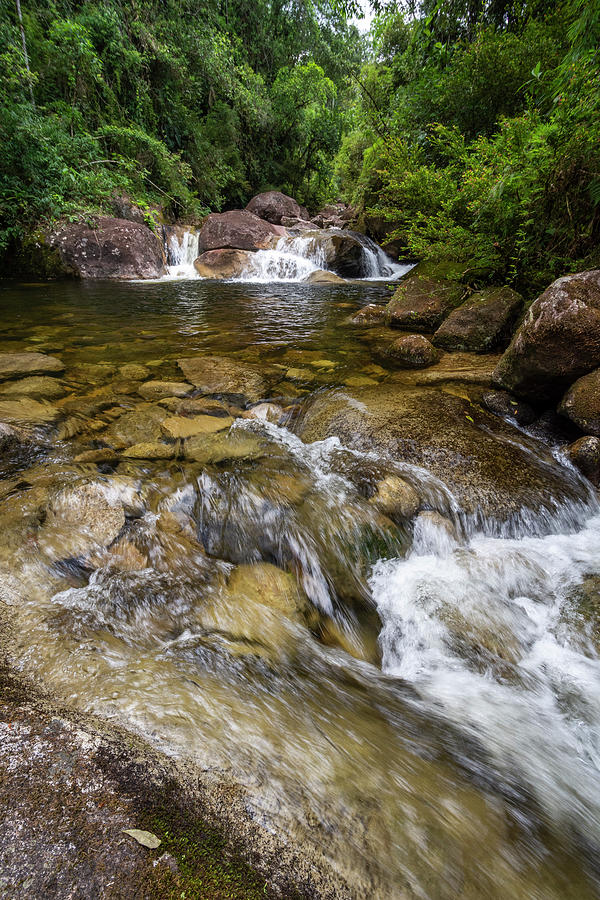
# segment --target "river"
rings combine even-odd
[[[207,779],[229,779],[247,791],[247,813],[287,843],[303,845],[330,869],[340,897],[377,898],[580,900],[600,896],[600,662],[599,657],[600,511],[597,496],[555,453],[557,467],[572,484],[573,498],[553,515],[520,515],[503,535],[480,519],[465,517],[448,486],[425,469],[405,463],[395,467],[420,496],[424,509],[444,514],[395,523],[378,512],[354,471],[374,472],[382,460],[330,438],[308,445],[299,440],[297,424],[314,394],[386,383],[392,372],[372,351],[376,330],[349,325],[348,316],[365,303],[385,303],[391,294],[384,281],[318,285],[259,281],[223,283],[173,278],[154,283],[2,284],[0,354],[37,350],[58,357],[66,367],[47,422],[36,426],[34,450],[4,458],[0,483],[0,597],[9,605],[14,629],[12,663],[76,707],[122,722],[166,752],[191,759]],[[137,392],[146,379],[181,383],[177,359],[213,354],[281,374],[268,398],[285,411],[278,423],[240,416],[204,458],[136,459],[118,455],[125,444],[155,440],[160,417],[175,408],[176,398],[149,399]],[[124,498],[125,520],[115,551],[74,552],[59,521],[48,513],[48,499],[84,480],[101,480]],[[301,594],[302,615],[291,614],[287,606],[264,608],[251,579],[235,594],[230,583],[258,563],[288,571],[285,590]],[[95,462],[84,454],[113,448]]]

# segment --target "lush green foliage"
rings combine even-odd
[[[420,258],[472,260],[491,278],[513,280],[530,292],[553,277],[574,269],[597,264],[600,218],[600,0],[571,0],[565,4],[480,0],[454,0],[450,3],[423,3],[412,18],[389,2],[374,27],[374,58],[364,65],[358,79],[357,104],[351,131],[344,138],[337,165],[347,196],[367,212],[367,224],[400,240],[406,251]]]
[[[361,43],[357,30],[347,24],[347,15],[355,11],[353,0],[134,0],[130,4],[112,0],[22,0],[21,5],[29,68],[24,53],[15,0],[0,1],[0,245],[36,223],[86,210],[110,209],[111,197],[124,192],[147,209],[159,203],[170,216],[195,218],[207,210],[243,204],[255,191],[273,186],[292,191],[302,200],[314,204],[326,198],[332,189],[332,163],[341,138],[345,106],[342,101],[350,71],[361,63]]]

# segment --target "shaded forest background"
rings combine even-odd
[[[282,189],[313,209],[340,196],[357,207],[358,225],[380,240],[394,239],[399,254],[421,259],[470,261],[485,279],[537,286],[567,272],[600,264],[600,0],[464,0],[391,2],[372,0],[376,15],[369,35],[361,34],[351,19],[360,11],[354,0],[66,0],[0,0],[0,253],[40,226],[114,208],[114,197],[128,195],[154,222],[157,208],[170,219],[197,223],[208,211],[242,206],[259,190]]]

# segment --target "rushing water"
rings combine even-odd
[[[600,680],[599,639],[600,511],[595,495],[572,473],[575,500],[535,526],[533,514],[517,519],[519,532],[505,539],[466,517],[445,485],[422,468],[386,461],[384,470],[402,477],[416,490],[424,507],[444,515],[393,523],[372,505],[365,484],[377,480],[383,460],[347,449],[335,438],[306,445],[294,434],[294,424],[307,396],[335,385],[378,384],[390,375],[371,355],[366,333],[345,323],[353,308],[389,297],[386,285],[220,284],[182,279],[150,284],[4,286],[0,291],[3,325],[0,352],[39,349],[59,356],[66,366],[56,422],[39,431],[40,451],[4,461],[0,484],[0,598],[10,606],[16,665],[47,682],[73,705],[124,721],[165,750],[194,759],[209,779],[232,779],[246,787],[248,813],[269,829],[306,846],[348,884],[339,897],[588,899],[599,895],[600,795]],[[286,378],[269,396],[287,410],[280,424],[240,417],[211,459],[76,461],[75,456],[107,445],[124,417],[160,409],[137,394],[140,385],[122,365],[144,365],[156,380],[182,381],[176,359],[210,352],[279,370]],[[85,479],[99,481],[125,502],[127,520],[115,548],[97,547],[83,559],[59,547],[72,538],[48,515],[48,497]],[[309,603],[301,615],[262,606],[250,589],[232,595],[228,580],[262,560],[289,572]]]
[[[270,284],[276,282],[303,282],[314,272],[329,269],[322,242],[313,235],[291,235],[278,238],[275,248],[254,252],[245,272],[236,281]],[[198,255],[198,234],[194,231],[184,231],[178,235],[172,234],[166,243],[168,279],[200,279],[193,265]],[[361,242],[363,276],[365,280],[397,279],[411,268],[410,264],[401,263],[393,260],[373,241],[365,235],[353,233],[355,238]]]

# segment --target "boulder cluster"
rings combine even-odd
[[[493,287],[474,292],[453,271],[450,276],[440,267],[419,265],[404,278],[386,307],[370,305],[359,311],[351,321],[358,325],[386,324],[391,328],[379,351],[381,357],[401,368],[422,368],[434,365],[440,358],[440,351],[465,352],[483,354],[504,350],[492,374],[492,384],[499,389],[485,394],[484,405],[491,411],[510,418],[522,425],[530,425],[540,411],[551,409],[582,433],[568,448],[570,459],[592,480],[600,483],[600,269],[565,276],[555,281],[526,310],[523,298],[509,287]],[[392,338],[392,329],[421,333]]]

